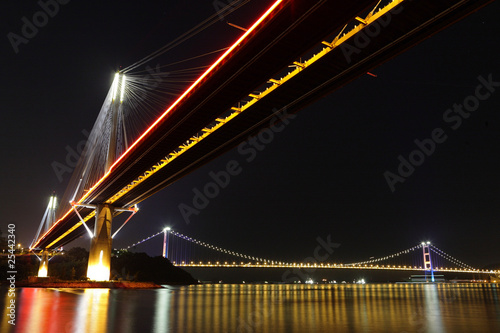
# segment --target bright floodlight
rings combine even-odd
[[[51,196],[53,197],[50,197],[49,205],[49,209],[56,209],[56,205],[57,201],[55,200],[57,200],[55,196]]]
[[[171,227],[167,227],[163,230],[166,231],[170,231],[171,229]]]
[[[425,242],[422,242],[421,245],[425,245]]]
[[[47,277],[47,267],[44,261],[42,264],[42,266],[39,270],[38,275],[38,277]]]
[[[427,244],[430,244],[430,241],[427,241]]]

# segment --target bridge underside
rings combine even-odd
[[[325,40],[330,43],[343,26],[357,16],[363,17],[378,1],[319,1],[311,6],[311,1],[285,1],[281,8],[259,29],[212,73],[182,102],[142,141],[116,167],[110,177],[95,188],[84,202],[89,204],[104,203],[154,165],[228,110],[282,71],[289,65]],[[356,34],[301,71],[298,75],[281,84],[271,93],[264,96],[246,110],[182,154],[182,159],[178,157],[112,203],[116,206],[128,207],[143,200],[204,164],[234,147],[249,136],[268,126],[274,110],[286,108],[286,113],[294,113],[353,80],[492,1],[421,0],[417,1],[404,1],[380,18],[381,22],[390,22],[381,27],[381,32],[369,38],[369,42],[361,48],[356,46],[355,38],[359,38]],[[86,232],[75,213],[71,213],[36,245],[40,248],[55,248],[68,243]],[[80,213],[85,216],[91,213],[91,209],[81,208]]]

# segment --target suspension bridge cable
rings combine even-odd
[[[213,51],[212,51],[199,55],[186,59],[181,60],[164,65],[158,66],[155,68],[163,68],[172,66],[180,64],[187,62],[204,57],[217,53],[219,53],[227,50],[230,47],[226,47]],[[143,70],[141,71],[135,71],[134,74],[139,74],[144,73],[149,71],[147,70]],[[168,72],[169,74],[174,73],[172,72]],[[207,69],[208,66],[203,67]]]
[[[359,265],[370,264],[375,263],[393,258],[398,257],[404,254],[407,254],[417,249],[423,248],[421,244],[414,246],[405,250],[400,251],[396,253],[382,257],[364,261],[360,262],[345,264],[345,266],[354,266]]]
[[[176,236],[169,244],[172,248],[178,248],[178,250],[173,252],[169,258],[175,263],[188,263],[187,255],[193,255],[197,248],[186,244],[196,245],[216,251],[222,254],[235,256],[243,259],[252,260],[266,264],[275,265],[297,265],[281,261],[260,258],[255,256],[246,255],[201,241],[172,230],[168,230],[169,234]],[[346,267],[357,268],[353,266],[359,266],[378,262],[394,258],[398,258],[401,259],[401,255],[411,253],[423,247],[424,246],[420,244],[410,248],[382,257],[361,262],[340,265],[339,267]],[[459,269],[467,270],[480,271],[464,263],[441,250],[434,245],[430,245],[430,250],[441,258],[443,258],[459,266]],[[139,245],[159,235],[164,234],[164,231],[160,231],[121,250],[126,250]],[[443,269],[441,265],[433,265],[434,267]],[[405,266],[401,261],[399,266]],[[179,242],[182,240],[187,242]]]
[[[266,259],[255,256],[243,254],[235,251],[230,250],[207,243],[190,237],[182,234],[171,229],[168,233],[175,236],[179,239],[182,239],[189,242],[221,253],[238,257],[243,259],[259,261],[259,262],[275,264],[276,263],[285,264],[285,262],[276,260]],[[164,230],[150,236],[127,247],[121,250],[127,250],[133,247],[135,247],[159,235],[164,233]]]
[[[218,11],[200,23],[183,34],[161,48],[153,52],[147,56],[143,58],[129,66],[125,68],[120,72],[127,73],[136,68],[152,60],[170,50],[179,45],[185,41],[195,36],[206,29],[214,24],[219,21],[219,17],[220,13]],[[240,8],[252,0],[246,0],[236,5],[235,2],[233,2],[224,7],[222,11],[227,15],[231,13]]]
[[[431,245],[431,250],[435,253],[453,263],[458,265],[463,268],[471,269],[475,270],[476,269],[471,266],[466,264],[450,255],[441,250],[435,246],[433,245]]]

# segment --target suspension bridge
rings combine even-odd
[[[308,262],[294,262],[265,258],[242,253],[221,247],[195,239],[175,231],[170,228],[166,228],[161,231],[143,239],[120,250],[124,251],[130,251],[159,236],[163,236],[163,256],[171,261],[175,266],[184,267],[219,268],[291,268],[314,269],[348,269],[406,271],[416,271],[428,273],[433,282],[433,273],[470,273],[497,276],[500,271],[474,268],[440,249],[427,241],[403,250],[377,258],[373,258],[363,261],[350,263],[330,262],[314,260],[305,260]]]
[[[293,113],[362,75],[371,74],[370,70],[493,1],[441,0],[344,1],[332,0],[309,1],[303,0],[269,0],[269,7],[247,27],[240,27],[242,34],[228,47],[163,66],[145,76],[139,68],[219,19],[216,14],[169,44],[117,73],[103,104],[74,173],[56,211],[49,222],[43,221],[30,247],[30,251],[40,252],[41,268],[48,265],[47,253],[87,234],[91,242],[87,276],[93,280],[108,280],[112,240],[138,210],[137,204],[265,128],[279,125],[287,114]],[[204,66],[161,72],[162,68],[214,55],[218,58]],[[130,213],[129,218],[112,233],[112,218],[121,213]]]

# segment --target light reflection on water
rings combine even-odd
[[[52,289],[25,288],[16,290],[17,317],[15,329],[7,323],[5,309],[1,327],[1,332],[91,332],[95,333],[116,332],[331,332],[500,332],[500,303],[497,284],[385,284],[343,285],[206,285],[168,288],[155,290]],[[6,290],[2,290],[2,303],[8,301]]]

